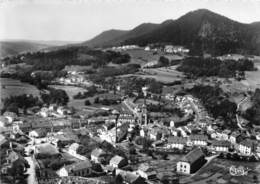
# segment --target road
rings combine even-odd
[[[38,184],[38,182],[36,178],[35,167],[35,163],[32,157],[28,156],[30,157],[25,157],[25,158],[28,162],[28,163],[30,166],[30,168],[28,168],[26,174],[28,174],[27,183],[30,184]]]
[[[237,114],[236,115],[237,125],[241,130],[245,130],[246,129],[242,127],[240,121],[239,117],[238,112],[240,108],[240,106],[243,102],[249,98],[248,96],[246,97],[237,104]]]

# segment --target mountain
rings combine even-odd
[[[110,43],[113,40],[127,33],[129,31],[119,30],[112,29],[112,30],[105,31],[98,35],[92,39],[88,41],[82,43],[82,45],[86,46],[95,47],[103,46]]]
[[[260,26],[259,22],[248,24],[240,23],[206,9],[199,9],[188,13],[175,20],[167,20],[160,24],[142,24],[131,30],[105,43],[99,43],[99,46],[103,46],[125,44],[131,44],[146,45],[150,43],[163,43],[186,46],[190,49],[192,54],[201,54],[205,52],[215,55],[230,53],[234,52],[237,53],[260,54]]]
[[[33,52],[48,48],[50,47],[59,46],[65,45],[70,43],[74,43],[75,42],[59,41],[36,41],[18,40],[3,40],[5,41],[0,41],[0,56],[3,57],[14,55],[24,52]]]
[[[123,41],[143,35],[155,29],[158,25],[159,24],[146,23],[144,23],[140,25],[131,30],[127,31],[117,30],[110,30],[102,32],[102,33],[90,40],[82,43],[83,45],[91,47],[98,47],[107,46],[118,45]]]

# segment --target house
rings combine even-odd
[[[232,144],[234,144],[239,143],[242,139],[242,137],[240,133],[236,131],[236,132],[231,133],[229,140]]]
[[[214,141],[212,144],[213,150],[217,151],[218,152],[228,152],[229,149],[231,145],[230,146],[230,142],[226,141]]]
[[[141,184],[145,183],[144,179],[140,177],[140,176],[135,173],[129,171],[125,171],[120,169],[116,169],[116,175],[120,175],[122,178],[124,182],[124,183],[131,184]]]
[[[179,132],[181,131],[176,128],[172,127],[170,130],[171,134],[174,136],[178,136],[182,133]]]
[[[102,160],[100,159],[105,156],[105,152],[101,149],[99,148],[94,149],[91,153],[91,161],[96,162],[94,163],[98,163]]]
[[[9,124],[9,120],[5,117],[4,116],[0,116],[0,127],[3,127],[8,125]]]
[[[194,134],[190,136],[189,139],[189,141],[193,144],[191,145],[200,146],[207,146],[208,138],[208,137],[204,135]]]
[[[19,153],[16,152],[11,150],[8,150],[7,153],[8,157],[7,155],[6,160],[7,164],[11,164],[12,163],[18,159],[19,159],[20,156]]]
[[[191,174],[195,172],[201,168],[206,162],[205,157],[201,149],[199,148],[195,148],[185,156],[177,162],[177,172],[185,174]]]
[[[129,114],[120,114],[119,119],[118,117],[118,122],[121,122],[122,124],[127,123],[135,123],[135,119],[133,115]]]
[[[9,123],[12,123],[16,118],[17,120],[17,116],[18,117],[16,113],[7,111],[5,112],[4,112],[3,116],[7,119]]]
[[[49,116],[49,109],[46,107],[42,107],[40,111],[38,113],[39,115],[45,118]]]
[[[46,129],[40,128],[38,129],[36,129],[29,132],[29,137],[34,138],[42,138],[46,136],[47,134],[47,133]]]
[[[41,168],[37,169],[37,179],[39,184],[51,184],[58,183],[58,182],[60,178],[54,170],[47,168]]]
[[[168,142],[166,146],[168,148],[176,148],[182,150],[185,146],[187,143],[187,138],[182,137],[178,137],[172,136],[168,138]]]
[[[163,136],[162,132],[160,128],[155,127],[151,129],[149,133],[149,135],[150,139],[155,140],[160,140],[162,137]]]
[[[138,168],[137,173],[142,177],[149,180],[149,179],[153,179],[156,178],[156,172],[146,163],[141,164]]]
[[[72,176],[76,176],[87,177],[91,175],[92,173],[92,165],[90,161],[88,160],[84,160],[86,161],[82,161],[74,163],[70,165],[65,166],[58,170],[57,173],[60,177]]]
[[[70,145],[68,149],[68,153],[74,156],[77,155],[77,151],[80,145],[78,143],[74,143]]]
[[[240,152],[241,153],[248,156],[251,155],[254,150],[254,143],[253,141],[249,139],[246,139],[241,142],[239,144],[238,148]]]
[[[121,168],[127,165],[128,163],[128,161],[124,158],[120,156],[116,155],[117,156],[112,157],[109,163],[110,166],[114,168]]]
[[[225,130],[221,133],[220,139],[223,140],[229,140],[229,136],[231,132],[231,131],[227,129]]]
[[[4,138],[6,137],[1,134],[0,135],[0,147],[1,147],[7,144],[8,142],[6,138]]]

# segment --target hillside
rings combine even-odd
[[[157,28],[158,24],[146,23],[144,23],[140,25],[131,30],[127,31],[117,30],[111,30],[105,31],[98,35],[92,39],[88,41],[81,43],[85,46],[94,47],[107,46],[118,45],[122,42],[132,38],[138,37],[144,35],[149,32]]]
[[[175,20],[168,20],[160,24],[142,24],[120,36],[109,41],[109,43],[102,44],[102,46],[124,44],[132,44],[145,45],[151,43],[159,42],[170,43],[176,45],[183,45],[191,49],[191,54],[201,54],[204,52],[210,53],[214,55],[218,55],[233,52],[237,53],[260,54],[260,29],[259,22],[248,24],[243,24],[205,9],[200,9],[188,13]]]
[[[72,42],[60,41],[35,41],[17,40],[7,40],[5,41],[0,41],[0,56],[3,57],[14,55],[16,55],[23,52],[33,52],[41,50],[47,48],[56,46],[60,46],[65,45]]]
[[[112,29],[112,30],[105,31],[98,35],[92,39],[88,41],[82,43],[83,46],[97,47],[102,46],[108,44],[113,40],[127,33],[129,31],[120,30],[116,30]]]

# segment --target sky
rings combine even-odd
[[[52,40],[75,41],[83,41],[88,40],[105,30],[114,29],[119,29],[126,30],[131,29],[140,24],[145,22],[160,23],[168,19],[176,19],[188,12],[198,9],[205,8],[228,17],[237,21],[245,23],[260,21],[260,0],[0,0],[0,40],[13,39],[38,40]]]

